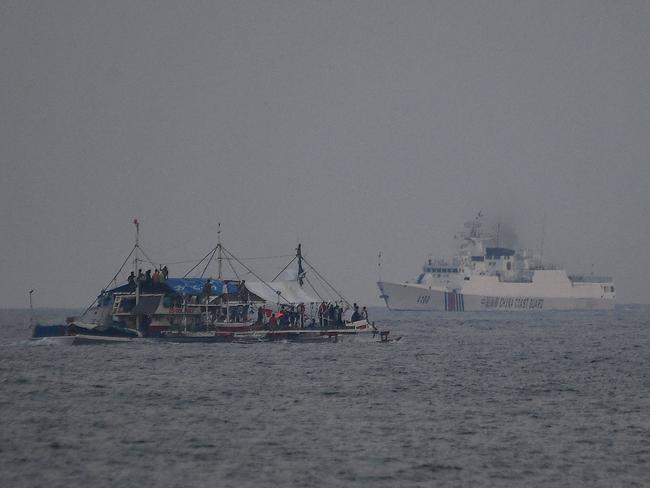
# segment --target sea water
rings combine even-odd
[[[46,341],[29,341],[27,311],[0,310],[0,486],[97,487],[277,486],[281,487],[522,486],[648,486],[650,482],[650,306],[618,306],[614,311],[545,313],[392,313],[383,309],[371,309],[371,319],[403,339],[395,343],[344,343],[177,344],[140,341],[124,345],[58,346]],[[70,312],[40,310],[40,322],[58,321]]]

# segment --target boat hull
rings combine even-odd
[[[481,294],[457,292],[453,292],[443,289],[435,289],[409,283],[378,282],[378,286],[381,292],[381,296],[390,310],[399,311],[448,311],[452,312],[475,311],[509,311],[528,312],[554,310],[608,310],[614,308],[615,300],[605,297],[597,296],[551,296],[547,293],[535,293],[534,289],[527,290],[523,288],[516,294],[499,293],[493,294]]]
[[[342,329],[297,329],[252,331],[205,333],[188,333],[168,334],[155,338],[155,340],[177,343],[222,343],[226,342],[235,343],[284,342],[315,343],[331,342],[330,343],[357,341],[382,342],[396,341],[401,338],[390,338],[388,331],[373,330],[366,322],[365,326],[349,327]]]

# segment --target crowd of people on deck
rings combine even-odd
[[[305,304],[301,303],[296,306],[292,305],[282,305],[278,311],[274,313],[271,309],[262,306],[258,307],[256,324],[260,325],[267,329],[301,329],[305,328],[314,329],[329,329],[344,328],[347,323],[363,320],[368,320],[368,312],[365,306],[360,308],[355,302],[351,310],[348,303],[343,301],[334,301],[330,302],[322,302],[314,314],[310,317],[306,312]],[[347,312],[352,311],[351,315]]]
[[[166,265],[158,269],[157,267],[152,274],[151,268],[143,273],[142,269],[138,269],[137,277],[132,270],[127,279],[127,283],[131,291],[135,291],[137,286],[145,287],[149,289],[158,287],[157,286],[161,283],[165,282],[168,278],[169,273]]]
[[[346,324],[364,320],[368,321],[368,310],[364,305],[361,309],[356,302],[351,308],[347,301],[339,301],[321,302],[316,309],[315,304],[311,306],[311,313],[308,313],[304,303],[280,305],[278,310],[274,311],[264,305],[258,306],[255,324],[266,329],[302,329],[306,328],[315,329],[329,329],[344,328]],[[243,280],[239,285],[237,296],[229,297],[238,305],[223,306],[211,311],[212,321],[218,320],[222,322],[247,322],[255,313],[254,303],[249,302],[249,296]],[[132,270],[128,277],[127,283],[132,293],[139,286],[146,290],[155,290],[168,279],[169,273],[167,266],[163,266],[159,269],[143,271],[139,268],[137,276]],[[206,303],[213,294],[213,284],[211,279],[207,279],[199,295],[195,297],[195,304]],[[171,306],[179,308],[185,303],[193,303],[194,300],[186,302],[187,297],[182,300],[179,296]],[[228,302],[228,291],[224,285],[224,296]]]

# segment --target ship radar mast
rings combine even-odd
[[[221,233],[221,224],[222,223],[218,222],[218,233],[217,231],[218,241],[217,247],[218,253],[218,279],[222,281],[222,256]]]

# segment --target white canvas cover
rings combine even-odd
[[[262,282],[252,282],[246,281],[246,288],[251,292],[270,303],[291,304],[295,305],[301,303],[308,304],[322,301],[308,293],[305,289],[301,287],[297,281],[274,281],[267,284]],[[280,292],[278,301],[278,292]]]

